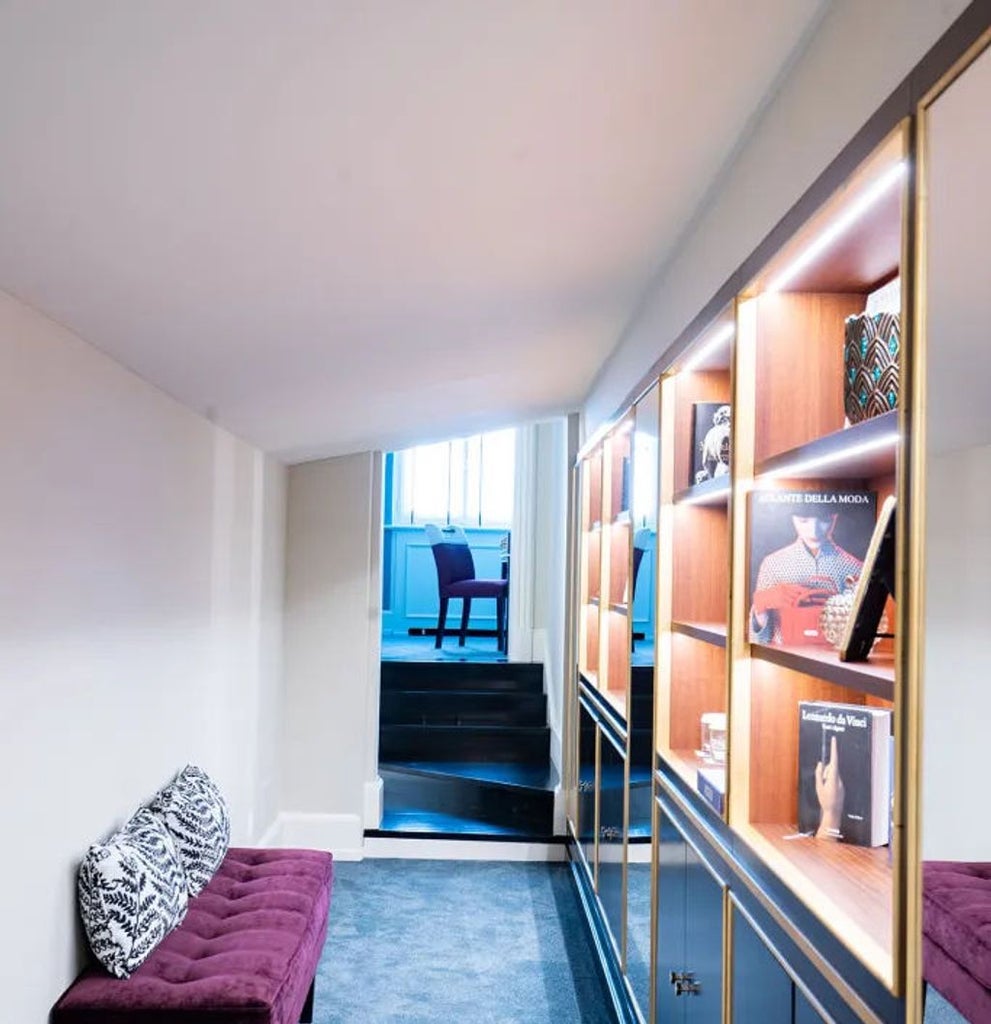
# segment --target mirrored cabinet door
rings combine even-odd
[[[598,895],[621,965],[623,958],[624,874],[625,862],[624,815],[625,755],[610,735],[600,729],[599,851]]]
[[[968,1020],[991,1020],[991,991],[972,980],[982,961],[979,953],[958,943],[951,951],[938,937],[964,933],[981,921],[980,902],[986,906],[990,890],[978,880],[991,860],[991,817],[978,811],[973,794],[986,776],[991,700],[991,631],[988,626],[986,585],[991,577],[991,266],[988,256],[991,222],[987,191],[991,173],[991,49],[986,49],[921,112],[921,226],[926,261],[920,275],[919,322],[924,372],[919,382],[925,441],[918,480],[922,486],[924,519],[920,558],[923,571],[924,615],[917,639],[922,647],[922,762],[921,849],[925,900],[923,904],[923,972],[929,984],[926,1019],[938,1011],[940,1020],[959,1020],[942,1002],[943,996]],[[945,894],[965,892],[969,899],[947,900]]]
[[[632,522],[633,533],[632,588],[631,689],[629,733],[629,838],[627,854],[627,918],[626,971],[630,989],[644,1021],[648,1018],[650,997],[651,818],[652,796],[654,679],[656,622],[659,425],[659,385],[655,384],[635,405],[632,451],[633,467]]]
[[[596,861],[597,769],[597,755],[598,731],[594,718],[584,704],[579,702],[579,715],[577,809],[578,813],[577,837],[593,887],[595,883]]]

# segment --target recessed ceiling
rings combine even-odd
[[[822,6],[820,0],[560,0],[349,0],[141,0],[8,0],[0,10],[0,286],[66,326],[195,410],[289,461],[431,439],[575,409],[616,342],[649,278],[673,246],[781,69]]]

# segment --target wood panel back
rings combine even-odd
[[[691,474],[694,441],[693,424],[693,404],[697,402],[717,402],[731,403],[731,385],[729,370],[714,370],[683,373],[676,378],[674,453],[674,489],[676,493],[694,484]]]
[[[846,317],[864,311],[865,296],[858,293],[773,293],[760,296],[758,311],[755,458],[757,462],[804,444],[843,427],[843,354]]]
[[[694,750],[700,746],[701,715],[706,712],[726,710],[726,649],[680,634],[672,634],[672,680],[670,706],[670,726],[669,741],[672,748]]]
[[[615,523],[608,527],[610,551],[609,562],[609,602],[613,604],[624,604],[628,602],[628,584],[631,554],[631,525],[627,523]]]
[[[629,620],[626,614],[611,611],[607,613],[608,643],[606,679],[600,682],[600,686],[615,696],[621,696],[625,707],[625,697],[628,686],[630,670],[630,647]]]
[[[862,693],[769,663],[754,659],[751,663],[750,814],[752,823],[780,823],[793,824],[797,821],[799,702],[810,700],[864,705],[866,697]]]
[[[726,623],[728,618],[729,586],[729,517],[726,506],[677,505],[674,510],[673,569],[673,620],[681,622]]]

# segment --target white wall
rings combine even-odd
[[[212,773],[230,798],[235,842],[254,842],[272,822],[278,772],[280,660],[284,468],[190,412],[43,316],[0,293],[0,694],[0,775],[3,779],[0,918],[9,924],[0,937],[0,985],[5,993],[4,1020],[45,1021],[49,1007],[79,969],[81,948],[75,905],[75,869],[88,844],[105,836],[188,760]]]
[[[659,272],[658,278],[591,391],[584,408],[586,435],[615,413],[629,391],[847,143],[966,6],[966,0],[833,0],[804,54],[797,60],[731,165],[725,170],[670,261]]]
[[[535,536],[534,545],[533,603],[534,631],[539,640],[534,653],[543,658],[545,689],[548,699],[548,723],[551,729],[551,758],[560,776],[562,772],[562,739],[564,712],[565,651],[565,583],[567,540],[567,491],[568,475],[567,420],[559,419],[539,424],[536,429],[536,469],[533,495]]]
[[[991,817],[981,812],[983,781],[986,777],[991,719],[991,632],[988,625],[987,585],[991,575],[991,532],[988,528],[988,514],[991,507],[991,445],[941,455],[928,460],[927,475],[925,662],[923,694],[923,858],[991,861]]]
[[[363,828],[378,826],[377,746],[381,599],[381,456],[374,452],[295,465],[289,469],[285,633],[286,657],[286,736],[280,841],[285,845],[309,845],[331,849],[339,856],[360,856]]]

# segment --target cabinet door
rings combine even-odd
[[[579,766],[577,799],[578,813],[578,840],[585,857],[591,879],[594,886],[596,869],[595,858],[597,776],[597,742],[598,730],[594,719],[583,704],[579,704]]]
[[[792,1012],[793,984],[791,979],[749,923],[734,905],[732,916],[732,1020],[738,1024],[747,1024],[758,1021],[762,1024],[792,1024]],[[812,1024],[819,1020],[818,1015],[799,1019],[804,1024]]]
[[[794,1024],[824,1024],[824,1019],[813,1007],[806,997],[796,988],[795,992],[794,1013]]]
[[[685,971],[686,904],[687,870],[686,866],[687,842],[663,811],[658,809],[658,859],[655,925],[657,932],[657,955],[655,981],[656,993],[656,1019],[659,1024],[670,1024],[684,1021],[686,998],[677,996],[671,975]]]
[[[724,885],[710,872],[708,867],[692,846],[688,845],[686,851],[686,933],[685,970],[691,973],[696,990],[683,996],[688,1024],[720,1024],[722,1017],[722,966]]]
[[[617,953],[617,961],[624,966],[624,885],[625,863],[624,825],[625,787],[625,757],[606,734],[600,730],[599,826],[598,873],[598,895]]]

